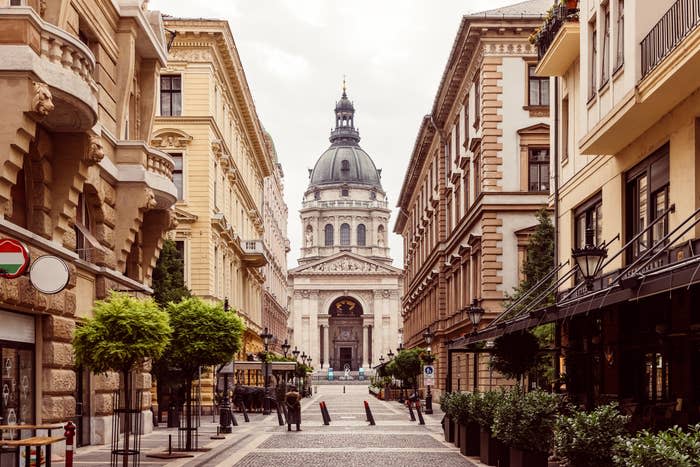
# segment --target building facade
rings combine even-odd
[[[354,107],[344,91],[335,108],[336,125],[330,136],[331,146],[322,154],[309,174],[310,180],[300,211],[303,240],[297,267],[289,271],[289,282],[292,293],[292,309],[290,320],[291,344],[312,357],[312,366],[354,371],[378,365],[380,356],[398,348],[402,324],[400,314],[401,270],[391,266],[387,235],[390,212],[386,195],[381,184],[381,170],[376,168],[371,158],[359,145],[360,137],[354,125]]]
[[[547,0],[535,0],[463,17],[431,111],[422,121],[398,202],[400,213],[393,231],[403,236],[405,270],[402,303],[406,347],[425,346],[423,334],[429,328],[435,335],[431,350],[436,356],[436,388],[438,393],[445,388],[448,372],[446,344],[473,330],[466,310],[474,303],[485,309],[484,324],[503,310],[504,300],[520,283],[529,234],[537,223],[535,213],[547,204],[550,186],[549,165],[549,82],[533,75],[537,60],[536,48],[528,42],[528,36],[541,22],[541,13],[551,2]],[[489,370],[488,360],[476,361],[468,355],[460,355],[451,368],[460,389],[482,389],[502,383],[501,378]]]
[[[159,76],[155,122],[151,139],[152,145],[169,154],[175,163],[175,180],[178,196],[175,211],[178,225],[171,235],[184,259],[185,283],[194,295],[212,301],[225,302],[243,318],[246,329],[237,359],[243,359],[262,350],[263,302],[264,267],[269,262],[263,242],[264,229],[263,214],[264,179],[272,174],[274,169],[263,128],[259,121],[230,29],[226,21],[165,17],[165,26],[169,32],[170,47],[167,66]],[[201,384],[202,405],[212,405],[215,382],[208,371],[203,376]]]
[[[560,372],[567,374],[565,389],[572,399],[589,407],[617,400],[622,411],[632,417],[632,426],[659,429],[675,424],[698,423],[700,402],[700,361],[697,262],[699,193],[698,162],[700,158],[700,84],[696,77],[700,56],[700,25],[698,3],[686,0],[650,2],[584,0],[577,2],[576,8],[556,7],[535,39],[540,55],[537,75],[552,77],[554,169],[558,172],[558,262],[571,261],[572,249],[589,254],[594,246],[606,251],[600,267],[589,274],[569,266],[560,270],[556,305],[543,309],[532,308],[506,322],[502,329],[486,329],[471,341],[486,339],[505,331],[516,332],[542,322],[555,322],[560,343]]]
[[[110,290],[126,291],[139,296],[149,296],[151,276],[165,233],[173,225],[172,208],[177,192],[173,182],[174,162],[170,155],[149,145],[159,71],[166,62],[166,43],[160,13],[147,10],[145,2],[88,0],[20,1],[0,1],[0,104],[3,109],[0,128],[0,196],[2,237],[20,240],[27,245],[32,260],[43,255],[55,255],[67,263],[71,277],[65,290],[47,296],[32,288],[26,275],[15,279],[2,279],[0,294],[0,349],[3,364],[2,387],[7,396],[0,399],[0,415],[4,423],[53,423],[74,419],[78,426],[78,444],[103,444],[111,441],[112,398],[120,383],[118,374],[91,375],[88,370],[74,367],[71,342],[76,325],[92,315],[94,300],[106,298]],[[150,375],[146,373],[136,379],[141,389],[150,388]],[[142,409],[150,409],[151,401],[146,392]]]
[[[274,144],[270,135],[266,134],[268,149],[273,161],[273,173],[264,179],[264,206],[263,211],[264,229],[264,243],[269,261],[264,270],[265,281],[263,295],[263,303],[262,326],[267,327],[273,337],[270,349],[279,354],[283,353],[282,345],[288,337],[287,327],[290,301],[287,277],[287,255],[290,250],[290,244],[287,234],[288,208],[284,199],[283,169],[278,159]]]

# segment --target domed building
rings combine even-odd
[[[388,244],[388,225],[391,212],[381,182],[381,169],[377,169],[370,155],[359,146],[360,136],[355,124],[355,110],[344,89],[335,109],[335,126],[330,135],[330,147],[321,154],[313,169],[309,169],[309,185],[305,193],[300,212],[304,236],[297,267],[289,271],[289,282],[293,295],[289,326],[292,345],[311,357],[314,368],[331,368],[340,373],[347,369],[352,372],[377,366],[380,357],[398,348],[402,325],[400,311],[401,282],[402,270],[391,266],[392,261]]]

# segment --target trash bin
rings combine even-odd
[[[175,404],[171,404],[168,409],[167,426],[169,428],[179,427],[180,425],[179,414],[179,410]]]
[[[331,381],[334,379],[334,373],[333,368],[328,368],[328,380]]]
[[[358,379],[362,381],[363,379],[364,381],[364,368],[362,367],[360,367],[358,373]]]

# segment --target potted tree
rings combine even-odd
[[[485,464],[490,465],[497,465],[497,449],[500,441],[492,435],[492,428],[495,411],[497,406],[503,395],[503,391],[488,391],[480,394],[474,401],[474,417],[479,426],[480,446],[480,461]]]
[[[112,292],[106,300],[94,302],[94,317],[86,320],[83,325],[77,328],[73,340],[73,348],[77,365],[86,367],[95,373],[120,372],[125,397],[119,399],[119,405],[114,412],[124,415],[123,425],[124,429],[123,446],[119,447],[119,437],[114,438],[112,449],[122,455],[122,466],[128,466],[130,455],[138,456],[138,434],[131,431],[139,425],[132,415],[140,416],[139,412],[144,407],[135,407],[140,399],[133,400],[132,372],[147,359],[161,357],[169,342],[172,330],[169,323],[168,315],[160,309],[152,299],[142,300],[120,293]]]
[[[619,414],[616,402],[595,409],[591,412],[575,411],[570,415],[557,416],[554,437],[555,453],[573,467],[611,467],[615,465],[613,457],[617,440],[627,432],[625,426],[630,417]]]
[[[538,390],[527,393],[523,392],[518,388],[508,392],[496,409],[493,427],[494,434],[510,448],[510,467],[548,467],[548,456],[553,439],[553,430],[556,418],[563,405],[561,396]]]
[[[620,439],[614,459],[617,465],[629,467],[643,467],[696,466],[700,457],[700,424],[688,426],[688,431],[684,431],[678,426],[656,433],[646,430],[642,430],[633,437]]]
[[[474,406],[479,397],[478,393],[463,393],[463,397],[458,400],[459,406],[458,417],[458,421],[460,428],[460,450],[463,455],[468,456],[478,456],[480,452],[479,427],[475,417]]]
[[[166,360],[162,364],[169,368],[177,368],[183,380],[185,392],[185,450],[189,451],[193,450],[193,435],[192,382],[198,375],[199,367],[219,365],[231,361],[239,348],[244,327],[243,321],[236,313],[225,311],[222,303],[211,304],[195,297],[185,299],[177,303],[169,303],[167,310],[173,330],[171,342],[162,358]]]
[[[440,403],[440,407],[443,413],[445,414],[442,422],[443,424],[444,438],[446,442],[454,442],[455,426],[455,422],[452,417],[451,413],[452,411],[451,406],[455,393],[445,393],[441,396]]]

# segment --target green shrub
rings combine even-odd
[[[503,389],[499,391],[488,391],[483,393],[479,393],[475,399],[473,408],[474,414],[474,420],[485,430],[491,432],[493,424],[496,408],[503,397],[505,397]]]
[[[440,399],[440,408],[442,412],[449,416],[451,415],[449,415],[450,409],[451,411],[450,405],[456,393],[443,393]]]
[[[617,452],[614,457],[615,465],[627,467],[695,467],[700,466],[700,424],[689,427],[689,431],[685,432],[677,426],[655,434],[647,430],[643,430],[633,437],[620,440]]]
[[[493,424],[493,433],[495,437],[504,442],[508,446],[528,451],[549,452],[553,441],[553,430],[557,414],[564,407],[561,396],[537,390],[525,394],[517,388],[505,392],[496,409]]]
[[[556,420],[554,439],[557,455],[567,461],[571,467],[613,467],[613,452],[617,439],[626,432],[625,425],[630,418],[622,415],[618,412],[617,403],[599,407],[592,412],[576,411],[571,416],[559,415]]]

